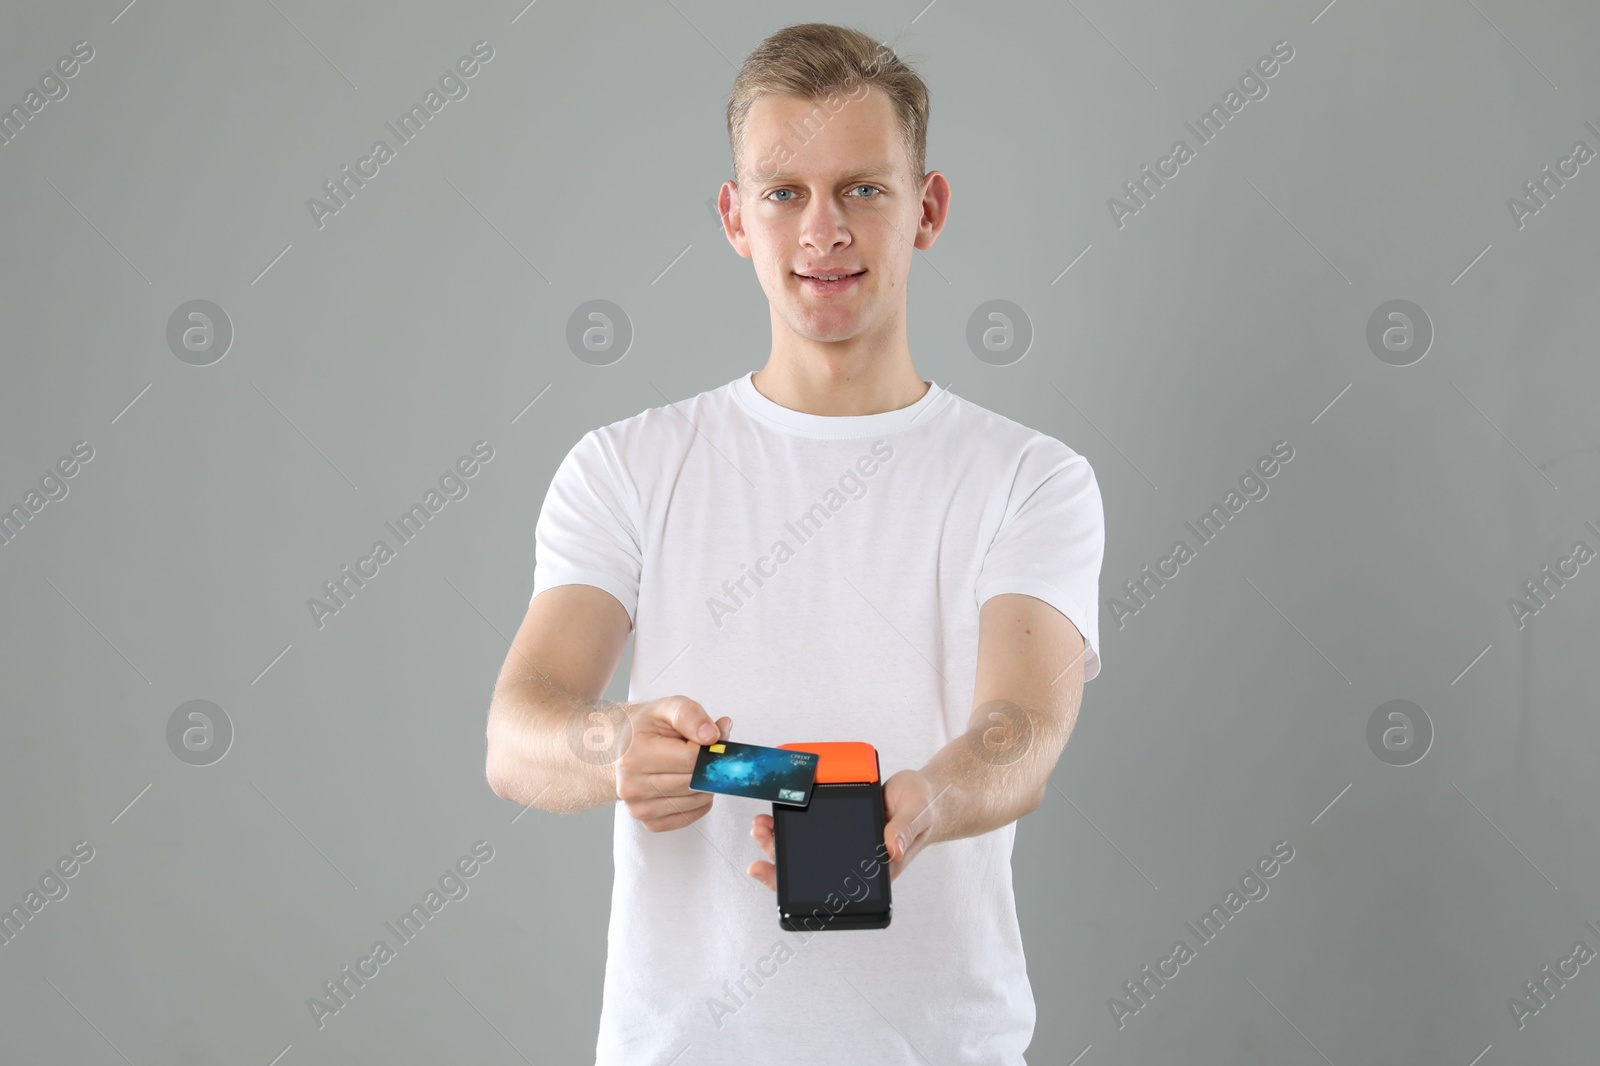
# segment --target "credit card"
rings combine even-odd
[[[808,805],[820,758],[816,753],[730,742],[718,742],[700,748],[689,786],[690,790],[739,796],[801,807]]]

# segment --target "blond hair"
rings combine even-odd
[[[818,101],[839,94],[865,93],[865,86],[875,85],[887,95],[895,110],[912,177],[919,184],[925,177],[926,136],[929,116],[929,93],[922,79],[886,44],[881,44],[861,31],[824,22],[792,25],[769,35],[747,56],[735,80],[727,107],[727,121],[735,182],[745,180],[739,166],[750,109],[756,99],[766,95],[790,95]]]

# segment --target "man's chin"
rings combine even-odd
[[[795,331],[797,336],[817,345],[830,345],[843,344],[854,340],[860,336],[860,332],[841,332],[833,333],[803,332]]]

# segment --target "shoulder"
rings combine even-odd
[[[701,438],[720,440],[719,428],[735,423],[734,401],[729,386],[720,386],[680,400],[662,402],[630,416],[589,429],[573,444],[564,465],[571,467],[573,476],[588,484],[607,483],[638,514],[643,514],[662,492],[670,493],[685,457]]]
[[[1005,472],[1038,481],[1066,467],[1077,465],[1092,478],[1093,472],[1088,459],[1062,440],[952,393],[952,403],[956,407],[958,431],[966,447],[998,474]]]
[[[583,439],[599,445],[616,457],[656,455],[692,441],[698,431],[697,427],[725,424],[729,421],[733,400],[730,386],[725,384],[678,401],[665,401],[631,416],[599,426],[585,434]]]

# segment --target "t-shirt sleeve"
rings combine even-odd
[[[1084,678],[1087,682],[1100,672],[1098,621],[1099,579],[1104,550],[1104,518],[1100,491],[1089,461],[1051,439],[1052,446],[1027,449],[1020,464],[1003,521],[987,552],[975,587],[978,606],[995,594],[1026,593],[1050,604],[1073,622],[1085,640]]]
[[[637,497],[616,455],[597,431],[590,431],[570,449],[553,476],[535,527],[535,561],[532,600],[548,588],[572,583],[596,586],[614,596],[626,610],[632,627],[638,602],[642,560],[637,521]]]

